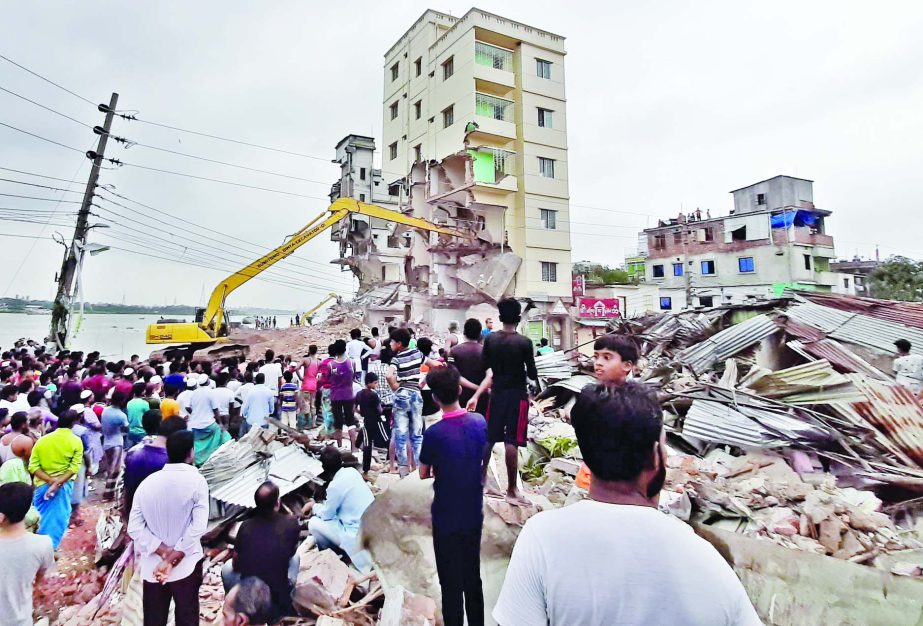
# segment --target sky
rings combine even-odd
[[[682,210],[709,209],[713,215],[726,214],[733,204],[729,191],[782,173],[813,180],[815,206],[833,211],[826,224],[841,257],[901,254],[923,258],[923,175],[923,37],[923,4],[911,2],[644,2],[484,2],[478,8],[565,36],[573,258],[617,265],[636,248],[638,231]],[[448,0],[435,4],[412,1],[329,3],[284,1],[254,3],[206,1],[31,3],[4,1],[0,54],[98,104],[119,92],[118,109],[145,120],[293,152],[301,156],[249,147],[117,118],[111,134],[141,143],[128,148],[111,140],[106,152],[126,165],[101,172],[98,205],[90,241],[112,248],[85,261],[84,297],[88,301],[145,304],[203,304],[214,284],[323,212],[338,168],[331,162],[335,144],[351,131],[381,137],[383,54],[428,7],[461,16],[473,5]],[[70,193],[0,180],[0,222],[0,297],[52,298],[63,248],[51,239],[57,232],[69,241],[75,212],[88,175],[89,161],[82,153],[97,143],[91,129],[0,90],[0,122],[66,145],[71,150],[0,126],[0,167],[63,179],[59,181],[0,169],[0,178],[77,191]],[[339,254],[327,236],[319,236],[260,280],[253,280],[233,294],[228,305],[306,310],[332,290],[347,294],[357,283],[329,262]],[[97,108],[0,59],[0,86],[94,127],[104,120]],[[287,192],[283,194],[162,173],[140,166]],[[176,155],[154,147],[272,172],[267,174]]]

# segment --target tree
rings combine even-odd
[[[611,266],[585,261],[581,261],[573,264],[573,273],[584,276],[588,282],[594,282],[608,285],[617,284],[630,284],[631,280],[627,272],[623,269],[609,267]]]
[[[923,301],[923,263],[901,256],[891,256],[871,274],[871,290],[877,298],[917,302]]]

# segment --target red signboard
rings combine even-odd
[[[607,319],[620,316],[618,299],[612,298],[601,298],[581,297],[577,299],[578,313],[579,317],[584,318]]]
[[[585,277],[581,275],[572,275],[572,295],[575,301],[581,296],[585,296]]]

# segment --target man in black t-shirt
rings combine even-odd
[[[475,318],[469,318],[464,324],[463,333],[465,341],[453,347],[449,353],[448,362],[456,368],[460,374],[462,390],[459,400],[461,406],[465,407],[486,376],[486,369],[482,356],[483,346],[480,341],[482,328],[480,321]],[[475,412],[486,416],[488,394],[484,394],[479,399]]]
[[[256,508],[254,516],[241,524],[235,542],[235,557],[221,572],[226,593],[240,580],[254,575],[269,585],[271,592],[274,618],[292,614],[291,596],[294,580],[297,576],[298,566],[295,556],[299,539],[299,525],[296,517],[279,513],[281,505],[278,486],[267,480],[257,490],[254,497]]]
[[[527,376],[539,383],[531,340],[515,331],[521,319],[521,305],[514,298],[505,298],[498,303],[499,318],[503,326],[503,330],[493,332],[485,338],[482,356],[487,375],[466,405],[469,412],[475,409],[480,398],[487,389],[491,390],[487,412],[488,438],[491,443],[504,442],[506,467],[508,475],[507,501],[512,504],[526,506],[532,504],[523,497],[518,488],[518,448],[526,445],[529,403],[527,383]],[[490,455],[492,450],[488,449],[486,455]]]

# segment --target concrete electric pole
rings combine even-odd
[[[88,158],[92,158],[93,162],[71,244],[65,254],[61,269],[58,275],[58,288],[53,307],[50,332],[47,342],[54,345],[57,351],[65,349],[67,344],[70,310],[73,298],[73,289],[75,274],[78,267],[78,258],[85,246],[89,224],[90,209],[96,186],[118,100],[118,93],[113,93],[111,98],[95,153],[87,153]]]

